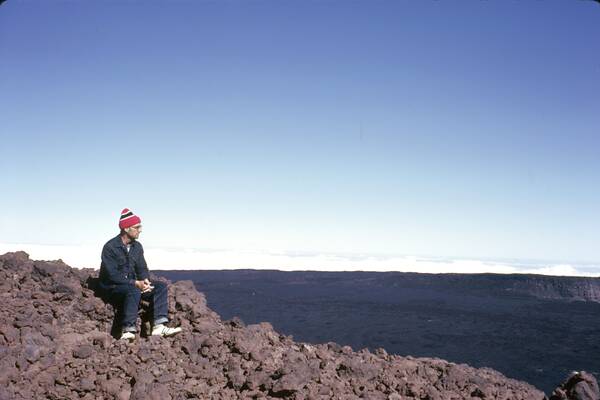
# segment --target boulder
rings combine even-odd
[[[597,381],[594,376],[584,371],[579,372],[573,372],[565,381],[565,382],[555,389],[550,398],[550,400],[600,400],[600,390]]]

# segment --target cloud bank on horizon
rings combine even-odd
[[[337,272],[348,271],[442,273],[466,273],[531,274],[562,276],[577,276],[600,277],[600,266],[588,264],[500,261],[490,260],[437,258],[412,256],[384,256],[339,254],[297,253],[284,251],[213,249],[185,249],[146,247],[144,251],[150,270],[194,270],[251,269],[263,270],[272,269],[286,271],[330,271]],[[13,251],[26,251],[32,259],[53,260],[61,259],[69,265],[78,268],[99,268],[101,246],[93,246],[22,244],[0,243],[0,254]]]

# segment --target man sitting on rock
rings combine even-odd
[[[121,339],[128,340],[135,340],[137,316],[141,299],[148,300],[152,306],[153,320],[153,328],[151,334],[161,336],[172,336],[182,331],[180,327],[172,328],[165,325],[168,321],[168,308],[167,285],[161,281],[150,282],[149,273],[143,252],[143,247],[137,240],[142,230],[141,219],[126,208],[121,213],[119,222],[120,234],[107,242],[102,249],[99,283],[100,288],[106,296],[122,306],[122,330]]]

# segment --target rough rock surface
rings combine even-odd
[[[549,400],[600,400],[600,391],[597,380],[592,375],[583,371],[581,372],[574,372],[562,385],[555,389]]]
[[[205,297],[195,289],[191,281],[180,281],[170,286],[169,307],[174,323],[182,325],[184,332],[172,338],[150,337],[127,343],[114,339],[110,334],[114,312],[111,306],[96,296],[92,289],[97,270],[71,268],[61,261],[32,261],[24,251],[0,255],[0,399],[179,399],[194,398],[235,399],[239,398],[340,399],[544,399],[544,394],[527,383],[512,380],[491,369],[476,369],[438,359],[404,357],[389,355],[382,349],[372,353],[366,350],[357,351],[331,343],[315,345],[294,342],[291,338],[279,334],[267,323],[246,326],[239,320],[223,321],[207,307]],[[555,399],[586,399],[585,388],[574,389],[565,386]]]

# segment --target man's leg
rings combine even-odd
[[[168,322],[168,291],[167,284],[163,282],[158,281],[151,284],[155,287],[152,291],[153,296],[152,300],[153,306],[153,316],[154,320],[153,323],[155,326],[159,324],[164,324]]]
[[[136,332],[136,324],[141,296],[141,291],[133,285],[125,284],[113,286],[110,291],[110,296],[121,303],[122,311],[122,328],[123,332]]]
[[[157,281],[151,284],[155,287],[151,292],[143,294],[152,300],[153,314],[153,326],[152,335],[171,336],[182,331],[180,327],[175,328],[171,328],[164,325],[168,322],[168,290],[167,285],[163,282]]]

